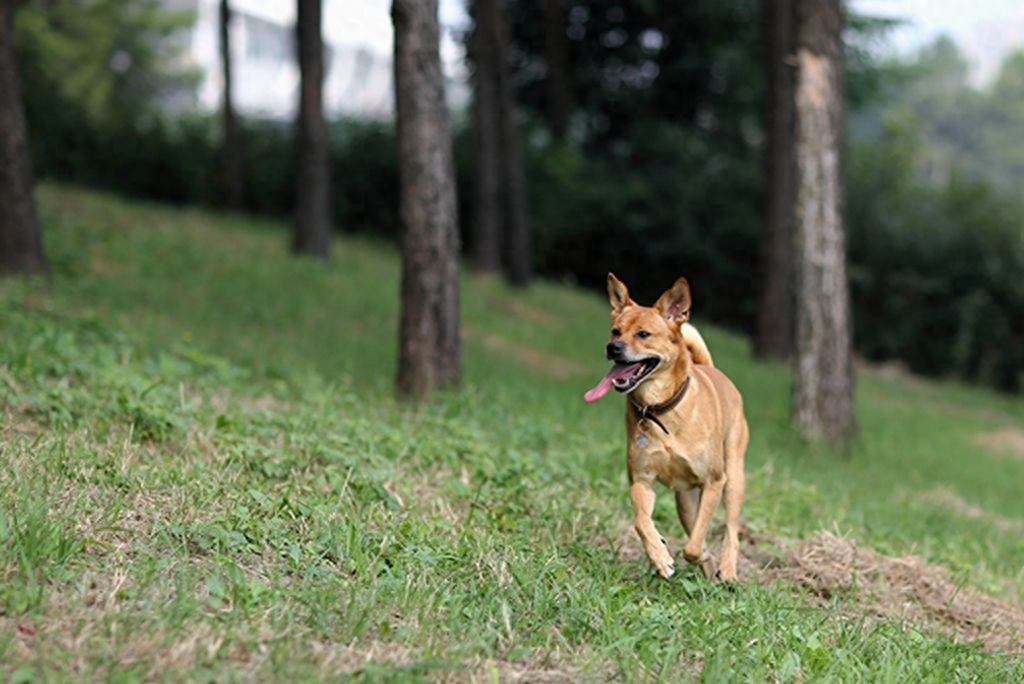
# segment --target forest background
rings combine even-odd
[[[611,269],[631,283],[640,298],[649,299],[682,272],[692,280],[701,316],[751,335],[755,329],[759,305],[759,234],[765,205],[766,29],[760,1],[696,1],[669,22],[654,4],[575,0],[565,5],[563,102],[553,102],[545,65],[545,19],[528,0],[507,2],[510,38],[505,57],[511,71],[526,187],[522,200],[532,235],[526,257],[533,272],[595,288]],[[1019,190],[1024,180],[1024,53],[1009,54],[991,82],[979,87],[971,83],[967,62],[951,39],[941,38],[906,58],[880,58],[875,48],[895,25],[889,20],[853,15],[847,20],[846,214],[856,352],[870,361],[899,361],[915,372],[963,378],[1019,393],[1024,369],[1024,213]],[[217,114],[168,115],[158,107],[158,93],[196,76],[170,65],[188,16],[167,11],[160,3],[137,3],[131,12],[112,0],[83,12],[66,3],[24,3],[18,13],[16,43],[34,164],[38,177],[70,181],[160,201],[224,206],[220,124]],[[330,121],[331,219],[337,230],[395,240],[399,224],[395,136],[390,122],[347,120]],[[291,126],[245,118],[240,123],[244,211],[275,216],[289,215],[294,204],[295,157]],[[462,110],[453,115],[462,238],[467,253],[474,248],[472,205],[475,181],[471,113]],[[130,69],[109,69],[109,46],[116,45]]]

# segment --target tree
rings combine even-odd
[[[499,124],[499,100],[495,75],[501,58],[497,53],[497,45],[483,29],[486,0],[473,0],[470,7],[475,27],[469,40],[469,47],[473,66],[474,164],[473,241],[473,267],[480,272],[495,273],[501,270],[502,211],[501,150]]]
[[[476,21],[473,42],[482,60],[477,66],[475,81],[477,87],[484,85],[484,92],[477,94],[479,105],[488,108],[487,112],[478,112],[478,142],[483,138],[484,148],[478,148],[477,155],[481,170],[492,162],[481,157],[490,149],[490,141],[496,141],[497,166],[500,201],[497,208],[504,238],[504,268],[507,280],[514,286],[522,287],[527,285],[532,277],[530,235],[526,193],[515,113],[515,101],[508,58],[509,38],[500,0],[475,0],[473,13]],[[479,227],[489,230],[491,218],[483,215],[484,210],[490,210],[493,205],[484,204],[477,207]],[[478,194],[478,200],[490,202],[491,198]],[[489,132],[480,124],[494,126]],[[484,182],[490,182],[490,178],[485,175]]]
[[[422,399],[432,388],[454,386],[460,382],[457,203],[452,141],[439,52],[438,0],[393,0],[392,19],[394,26],[394,74],[399,172],[402,264],[397,391],[403,398]]]
[[[824,438],[835,443],[850,438],[856,430],[853,406],[854,379],[851,360],[852,328],[846,266],[844,207],[844,182],[842,174],[843,110],[843,52],[841,39],[842,15],[840,0],[797,0],[797,71],[795,105],[796,147],[796,206],[795,217],[796,333],[793,414],[795,424],[806,439]]]
[[[329,135],[323,112],[322,87],[324,74],[323,61],[324,48],[322,40],[322,0],[298,0],[298,11],[296,29],[298,57],[300,72],[300,91],[297,127],[297,167],[296,210],[292,246],[292,252],[329,259],[331,234],[330,201]]]
[[[228,208],[234,210],[242,210],[244,203],[244,189],[241,146],[237,118],[233,102],[230,29],[231,11],[229,0],[221,0],[219,18],[220,49],[223,81],[222,110],[222,169],[224,176],[225,203]]]
[[[766,95],[765,128],[767,139],[765,158],[765,195],[762,219],[761,250],[761,280],[755,346],[756,354],[763,358],[789,359],[793,350],[794,322],[792,249],[793,245],[794,179],[795,170],[794,149],[794,76],[791,62],[794,51],[794,0],[764,0],[766,39],[766,68],[768,87]]]
[[[33,178],[26,125],[14,49],[14,0],[0,0],[0,93],[4,93],[0,100],[0,275],[22,275],[44,273],[47,267],[33,192]]]

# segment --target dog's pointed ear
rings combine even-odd
[[[668,321],[679,324],[686,322],[690,318],[691,300],[690,288],[686,279],[680,277],[671,288],[663,293],[656,303],[654,308],[660,312]]]
[[[615,275],[609,272],[607,278],[607,290],[613,316],[619,313],[625,308],[635,303],[630,297],[626,285],[619,280]]]

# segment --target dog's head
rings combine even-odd
[[[592,389],[583,396],[589,403],[603,397],[612,388],[621,393],[631,393],[647,381],[656,380],[666,370],[674,367],[680,355],[687,352],[682,340],[681,325],[688,320],[691,303],[690,289],[685,278],[679,278],[672,287],[663,293],[652,308],[639,305],[630,298],[627,287],[610,272],[607,283],[611,312],[611,336],[606,348],[606,355],[614,364],[604,378]]]

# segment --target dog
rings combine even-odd
[[[630,298],[627,287],[610,272],[606,280],[613,324],[605,355],[615,364],[600,382],[583,396],[587,402],[595,402],[613,389],[627,396],[626,416],[629,489],[635,516],[635,529],[654,568],[664,578],[670,578],[676,570],[673,557],[651,518],[655,502],[655,481],[674,489],[677,514],[689,538],[682,551],[685,561],[699,565],[706,579],[716,578],[715,563],[704,544],[710,521],[722,499],[726,513],[726,529],[717,577],[729,583],[737,579],[739,515],[744,496],[744,459],[749,437],[742,397],[735,385],[714,365],[711,354],[697,330],[689,324],[691,297],[688,282],[682,277],[650,307],[640,306]]]

